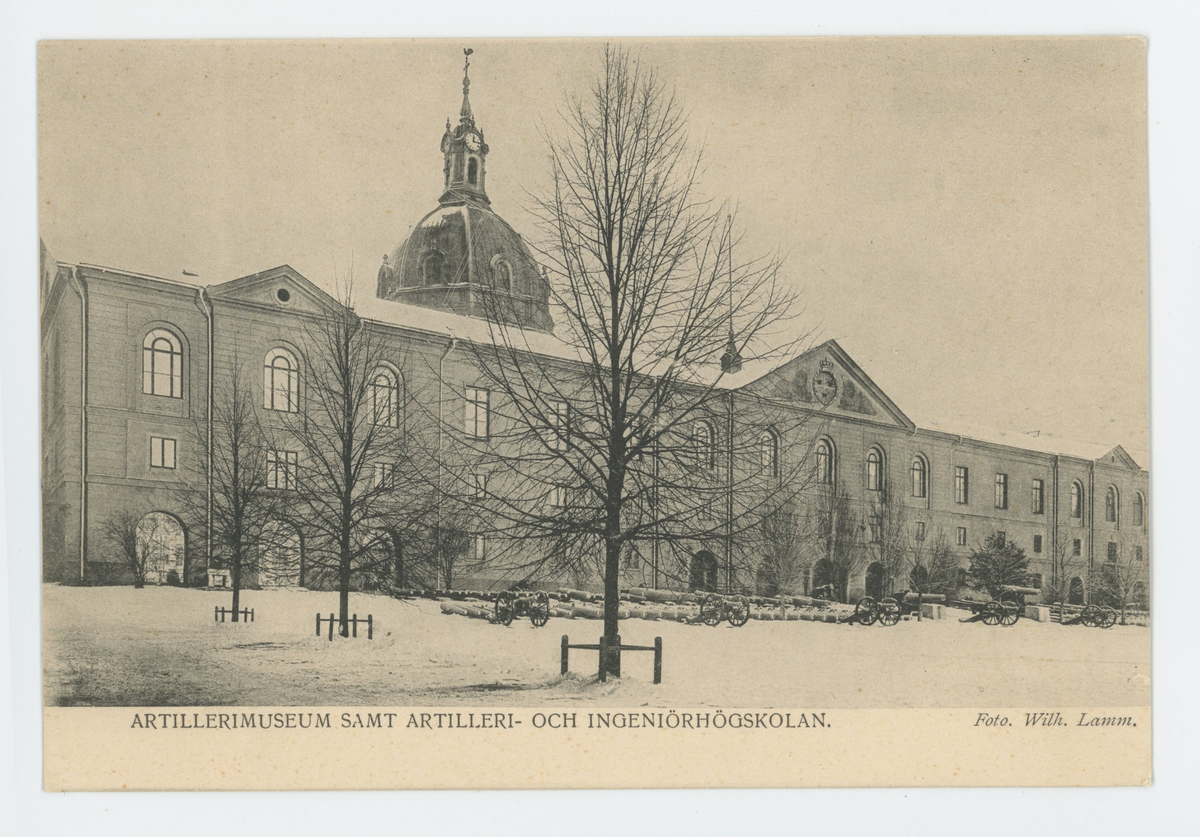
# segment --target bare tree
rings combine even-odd
[[[420,500],[412,476],[410,438],[400,423],[413,394],[399,386],[396,359],[391,357],[385,335],[356,315],[352,307],[352,276],[342,288],[340,304],[331,305],[306,323],[302,339],[303,366],[306,372],[303,404],[275,413],[292,441],[299,447],[296,464],[275,454],[273,483],[285,490],[294,490],[288,513],[291,522],[307,534],[311,570],[315,580],[331,579],[339,592],[339,627],[341,635],[348,636],[349,592],[354,584],[369,588],[387,585],[394,577],[395,541],[412,525],[410,521],[423,519],[430,502]]]
[[[228,375],[217,384],[212,407],[211,437],[206,421],[197,422],[194,434],[200,456],[198,477],[184,483],[184,503],[192,519],[200,522],[199,530],[206,533],[210,541],[213,560],[228,569],[232,596],[233,622],[239,621],[240,593],[250,577],[261,583],[263,574],[281,569],[271,557],[277,554],[293,554],[287,544],[278,542],[283,538],[281,496],[269,486],[268,452],[274,447],[260,422],[255,389],[250,386],[244,369],[235,354],[230,364]]]
[[[820,487],[816,493],[809,516],[809,527],[812,532],[818,558],[814,566],[814,587],[828,585],[832,587],[835,600],[847,602],[850,579],[863,569],[867,553],[862,544],[864,527],[861,518],[844,487],[839,484]]]
[[[906,506],[893,495],[891,481],[883,483],[882,491],[872,491],[867,512],[867,549],[869,560],[880,565],[883,575],[883,594],[891,594],[895,581],[900,577],[908,562],[907,556],[912,535],[909,530]]]
[[[130,511],[118,511],[107,517],[101,525],[101,531],[104,539],[117,549],[125,565],[133,575],[135,588],[143,588],[151,567],[153,551],[150,544],[149,532],[140,526],[142,518]],[[155,525],[153,521],[148,525]]]
[[[548,139],[553,179],[547,191],[532,200],[545,242],[540,253],[550,267],[546,288],[557,322],[560,357],[548,357],[499,295],[489,321],[493,339],[471,344],[484,387],[496,396],[487,408],[494,422],[488,431],[453,435],[462,455],[490,472],[486,505],[501,535],[541,543],[542,549],[528,549],[508,572],[526,579],[546,570],[600,573],[605,588],[604,631],[609,640],[618,636],[618,590],[623,557],[644,541],[675,543],[713,537],[730,544],[736,526],[755,526],[753,509],[771,507],[785,486],[783,449],[798,442],[782,410],[777,427],[734,427],[730,397],[721,384],[725,375],[752,361],[774,361],[793,348],[777,345],[795,302],[776,257],[738,260],[733,212],[698,196],[699,154],[690,153],[685,119],[678,102],[650,68],[620,50],[607,49],[603,69],[587,96],[567,103],[564,139]],[[710,429],[704,440],[696,438],[701,421]],[[703,513],[715,504],[721,515]]]
[[[758,534],[758,551],[761,557],[758,573],[769,587],[780,593],[794,593],[801,589],[806,575],[811,566],[810,549],[810,535],[796,500],[792,499],[781,506],[762,516]]]
[[[1120,610],[1121,625],[1127,624],[1127,610],[1134,605],[1146,605],[1146,584],[1147,576],[1145,563],[1135,555],[1119,555],[1106,561],[1101,568],[1099,576],[1099,592],[1103,600]]]
[[[1071,595],[1073,579],[1081,574],[1085,565],[1085,558],[1079,553],[1075,552],[1074,539],[1070,537],[1071,532],[1068,528],[1060,526],[1049,551],[1050,577],[1044,583],[1045,593],[1051,604],[1057,603],[1059,608],[1059,621],[1063,621],[1063,611]]]
[[[906,552],[908,575],[908,582],[910,589],[918,594],[918,619],[921,620],[920,607],[926,594],[944,593],[949,597],[951,591],[957,584],[959,566],[943,530],[940,526],[931,542],[927,536],[915,537]]]

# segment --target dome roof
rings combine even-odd
[[[377,297],[479,317],[493,316],[529,328],[552,331],[548,301],[549,287],[535,260],[519,234],[493,211],[470,200],[455,204],[443,204],[425,216],[385,260],[379,272]]]

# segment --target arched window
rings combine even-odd
[[[697,459],[704,468],[711,469],[716,466],[716,454],[714,442],[714,432],[712,426],[709,422],[701,420],[696,422],[694,426],[694,442]]]
[[[276,348],[267,353],[264,365],[264,408],[272,410],[286,412],[298,412],[299,394],[299,367],[295,358],[287,349]]]
[[[512,291],[512,269],[509,263],[503,259],[497,258],[493,264],[493,284],[496,290],[502,291],[507,293]]]
[[[1117,489],[1113,486],[1109,486],[1106,493],[1105,506],[1105,518],[1106,522],[1117,523],[1119,514]]]
[[[143,342],[143,393],[168,397],[182,398],[182,353],[180,341],[173,333],[165,329],[155,329],[148,333]]]
[[[434,250],[427,252],[422,261],[422,275],[424,285],[428,286],[442,284],[444,283],[444,256],[440,251]]]
[[[468,171],[468,183],[471,185],[476,185],[478,174],[478,161],[473,157],[469,159],[467,173]]]
[[[918,455],[914,457],[911,467],[912,496],[916,498],[927,498],[928,494],[928,467],[925,460],[922,456]]]
[[[867,489],[871,491],[882,491],[884,482],[884,465],[882,453],[876,448],[872,448],[869,452],[867,458]]]
[[[391,427],[399,427],[400,403],[400,389],[398,377],[392,370],[385,367],[376,368],[370,384],[371,415],[373,424]]]
[[[1082,515],[1084,496],[1082,483],[1074,482],[1071,487],[1070,498],[1070,517],[1075,518],[1082,519]]]
[[[1145,499],[1140,491],[1135,494],[1134,515],[1134,525],[1140,527],[1144,526],[1145,522]]]
[[[760,435],[758,443],[759,444],[760,466],[763,473],[776,478],[779,473],[779,461],[778,438],[773,430],[765,430]]]
[[[834,449],[832,443],[826,439],[820,439],[817,443],[815,454],[816,458],[816,477],[818,484],[831,485],[836,481]]]

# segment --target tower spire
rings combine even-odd
[[[460,115],[460,121],[463,123],[473,123],[473,116],[469,99],[469,88],[470,84],[469,73],[469,58],[473,53],[473,49],[464,48],[464,54],[463,100]]]

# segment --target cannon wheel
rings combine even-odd
[[[901,609],[899,603],[893,598],[888,597],[878,604],[878,619],[880,624],[884,626],[892,626],[898,623],[901,617]]]
[[[999,618],[999,624],[1007,627],[1014,625],[1019,621],[1020,615],[1020,610],[1019,605],[1015,602],[1005,601],[1000,603],[1001,611]]]
[[[983,607],[981,611],[983,615],[983,622],[988,625],[996,625],[1000,622],[1002,611],[1002,605],[997,601],[993,600],[986,603]]]
[[[548,621],[550,617],[550,609],[549,598],[546,592],[538,592],[536,597],[529,605],[529,616],[533,626],[539,628],[544,626]]]
[[[739,595],[732,599],[729,605],[728,615],[728,619],[731,625],[735,627],[740,627],[746,624],[750,617],[750,601],[744,596]]]
[[[497,597],[495,601],[495,621],[505,626],[511,625],[514,615],[513,597],[511,593],[507,592],[502,592]]]
[[[1100,609],[1098,606],[1089,604],[1082,609],[1081,616],[1081,620],[1084,625],[1088,627],[1099,627]]]
[[[869,626],[875,623],[879,617],[879,604],[871,596],[866,596],[859,600],[856,604],[854,613],[855,621],[859,621],[861,624]]]
[[[1105,606],[1099,609],[1101,610],[1097,619],[1097,626],[1103,628],[1110,628],[1115,625],[1118,617],[1117,611],[1111,607]]]
[[[701,602],[700,611],[700,619],[705,624],[714,627],[720,623],[724,617],[722,605],[721,601],[714,595],[710,595]]]

